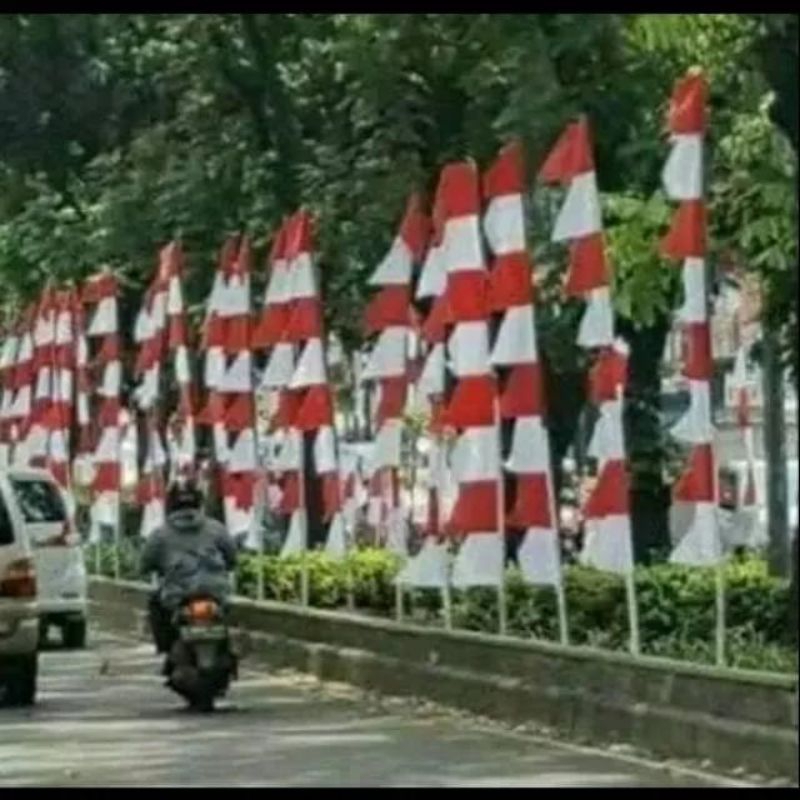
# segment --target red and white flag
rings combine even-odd
[[[718,493],[713,444],[711,393],[713,366],[706,272],[706,207],[703,192],[703,155],[707,116],[707,84],[702,74],[690,73],[678,82],[673,90],[668,113],[671,150],[662,175],[665,190],[669,198],[678,202],[669,231],[660,244],[663,256],[682,262],[684,301],[676,316],[683,340],[683,376],[688,385],[690,397],[689,409],[673,430],[673,434],[690,447],[687,464],[673,491],[673,503],[677,512],[674,518],[690,520],[684,531],[672,531],[679,538],[671,557],[672,562],[700,566],[716,564],[722,557],[717,514]]]
[[[506,525],[521,530],[523,537],[518,553],[518,562],[523,576],[531,583],[557,585],[562,581],[558,535],[555,521],[549,439],[543,420],[543,406],[534,309],[533,267],[527,248],[524,207],[525,173],[521,144],[515,142],[505,147],[484,175],[483,190],[487,203],[484,219],[484,228],[492,257],[490,277],[491,311],[502,316],[492,349],[491,360],[495,367],[502,370],[501,379],[507,401],[503,418],[513,420],[511,448],[503,466],[507,472],[506,483],[511,485],[512,502],[506,515]]]
[[[89,403],[94,413],[93,461],[94,473],[92,488],[93,499],[91,508],[92,536],[96,541],[101,525],[119,530],[120,521],[121,461],[120,434],[120,399],[122,374],[118,314],[118,300],[119,288],[116,278],[106,270],[86,280],[82,292],[82,299],[87,311],[88,322],[85,334],[91,344],[91,353],[87,344],[88,367],[94,375],[94,397],[90,396]],[[82,391],[88,391],[89,387],[83,384]],[[83,363],[83,351],[78,361]],[[85,366],[80,362],[79,370]]]
[[[422,209],[420,197],[412,195],[408,201],[400,228],[388,253],[370,277],[369,284],[379,289],[367,305],[364,315],[364,328],[367,335],[377,335],[361,379],[375,383],[378,396],[376,419],[377,431],[369,467],[371,481],[374,491],[370,500],[371,517],[382,529],[386,547],[402,556],[407,557],[408,521],[398,484],[401,461],[402,420],[408,399],[410,349],[412,333],[411,284],[414,266],[422,262],[428,238],[428,220]]]
[[[291,376],[280,396],[276,423],[287,430],[287,443],[298,451],[297,470],[285,472],[281,509],[289,518],[289,531],[282,550],[282,556],[306,550],[308,545],[308,506],[304,452],[304,438],[312,434],[312,469],[321,482],[323,520],[328,526],[326,551],[340,557],[347,548],[342,513],[341,478],[338,465],[337,443],[334,428],[333,394],[328,379],[328,360],[321,299],[313,248],[313,221],[309,212],[300,209],[284,225],[281,257],[285,262],[285,289],[278,293],[280,301],[288,306],[281,339],[292,344],[296,355]]]
[[[569,244],[569,266],[564,287],[565,295],[585,299],[586,306],[578,332],[578,345],[596,353],[590,373],[589,396],[600,413],[590,446],[591,455],[598,460],[597,481],[583,509],[586,532],[581,558],[587,564],[607,571],[628,574],[633,570],[633,557],[629,502],[629,492],[622,421],[622,404],[626,375],[627,347],[619,340],[615,340],[609,276],[606,262],[599,198],[588,121],[583,117],[567,126],[540,170],[540,179],[548,183],[559,183],[568,189],[551,238]]]
[[[6,418],[9,428],[10,441],[12,445],[11,462],[16,465],[26,465],[28,461],[26,444],[33,406],[33,395],[35,375],[34,370],[34,350],[33,327],[36,314],[36,304],[31,304],[22,316],[17,332],[17,347],[13,368],[8,379],[11,393],[11,402],[6,411]]]
[[[460,542],[451,572],[451,582],[455,587],[482,586],[501,586],[504,580],[505,562],[503,472],[501,466],[499,398],[490,356],[490,331],[489,278],[484,257],[481,227],[481,194],[480,177],[474,162],[448,164],[442,171],[436,197],[436,217],[441,220],[441,257],[446,276],[443,320],[450,332],[446,342],[447,362],[455,380],[455,387],[441,414],[440,423],[456,433],[451,463],[457,484],[457,494],[445,526],[445,532]]]

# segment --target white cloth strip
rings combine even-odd
[[[538,361],[537,344],[532,304],[512,307],[507,310],[502,320],[492,352],[491,359],[492,363],[497,366],[505,366],[534,363]]]
[[[594,170],[575,176],[570,184],[562,206],[556,220],[551,238],[553,242],[562,242],[580,238],[600,232],[602,228],[599,198],[596,181],[596,176]]]
[[[540,417],[536,416],[519,417],[515,422],[512,439],[511,452],[506,464],[507,469],[511,472],[517,474],[534,474],[543,473],[548,474],[550,470],[550,456],[547,432]]]
[[[671,137],[672,143],[672,148],[662,172],[662,180],[665,192],[670,199],[679,201],[694,200],[700,199],[703,194],[703,134],[675,134]]]
[[[412,255],[403,239],[398,236],[394,240],[388,253],[380,263],[368,280],[368,284],[372,286],[406,285],[410,284],[412,269]]]
[[[474,586],[498,586],[502,584],[504,575],[505,545],[503,537],[496,532],[481,532],[468,534],[463,541],[454,560],[451,577],[451,582],[454,587],[463,588]]]
[[[501,255],[526,251],[525,220],[523,206],[523,200],[521,194],[509,194],[492,198],[484,216],[483,225],[489,245],[493,253]]]
[[[604,571],[625,575],[633,571],[633,557],[630,518],[626,515],[611,515],[600,519],[586,519],[584,524],[586,533],[583,550],[580,556],[581,563]]]
[[[481,270],[485,268],[480,226],[478,215],[465,215],[465,216],[448,219],[445,224],[442,245],[442,256],[446,272],[470,271]]]
[[[489,355],[489,345],[488,326],[485,321],[457,323],[448,341],[448,347],[452,371],[459,377],[490,374],[492,370]]]
[[[456,441],[452,456],[452,469],[457,480],[461,483],[480,481],[497,481],[500,476],[500,467],[498,451],[498,432],[495,426],[467,428]]]

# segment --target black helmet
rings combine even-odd
[[[166,512],[169,514],[183,510],[193,510],[198,511],[202,509],[203,503],[203,494],[193,480],[184,478],[180,478],[172,482],[168,489],[166,499]]]

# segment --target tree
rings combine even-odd
[[[156,247],[179,235],[193,276],[187,287],[195,312],[207,295],[218,250],[227,233],[247,231],[261,256],[282,217],[304,202],[315,214],[327,320],[348,350],[360,342],[359,311],[366,300],[365,279],[389,245],[406,197],[413,188],[432,194],[439,168],[449,160],[471,156],[484,166],[511,135],[521,137],[526,148],[531,189],[531,241],[543,274],[538,321],[551,396],[574,400],[550,404],[556,463],[575,437],[584,397],[586,360],[574,343],[581,304],[564,304],[558,289],[565,253],[547,243],[552,210],[534,175],[564,123],[583,111],[591,120],[612,265],[619,332],[632,344],[627,437],[632,455],[636,531],[656,531],[655,540],[637,543],[638,553],[663,540],[667,499],[661,478],[672,456],[657,426],[660,379],[656,366],[677,297],[676,270],[657,259],[655,249],[666,208],[657,190],[667,149],[662,120],[671,85],[688,67],[700,62],[709,75],[712,91],[712,257],[735,250],[760,274],[768,288],[768,317],[796,366],[796,241],[789,197],[796,172],[797,24],[795,15],[351,14],[0,15],[0,274],[8,288],[3,304],[17,306],[33,297],[46,277],[74,281],[107,262],[124,278],[129,315],[152,271]],[[266,276],[256,270],[256,293]]]

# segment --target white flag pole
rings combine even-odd
[[[342,483],[340,438],[336,426],[336,418],[334,414],[334,430],[336,454],[336,474],[338,485],[339,509],[336,513],[341,514],[344,542],[345,593],[347,610],[351,612],[355,610],[354,583],[351,558],[352,550],[352,545],[354,541],[354,532],[351,533],[344,510],[345,500]]]
[[[716,656],[716,664],[719,666],[725,666],[726,662],[726,614],[725,591],[724,563],[721,559],[715,567],[716,609],[715,644]]]
[[[352,524],[348,524],[347,515],[343,515],[345,527],[344,526],[345,545],[346,549],[345,554],[346,607],[349,612],[355,611],[356,605],[355,601],[354,580],[352,557],[355,552],[355,515],[353,515]],[[355,481],[360,480],[357,471]],[[346,499],[342,496],[343,507]]]
[[[404,591],[402,583],[398,581],[395,581],[395,613],[396,621],[400,623],[404,621]]]
[[[437,503],[438,521],[437,528],[445,538],[448,542],[448,537],[443,533],[446,522],[445,507],[446,477],[445,472],[449,467],[449,450],[443,449],[449,446],[441,434],[437,434],[437,447],[440,448],[438,456],[442,459],[441,468],[437,469]],[[445,630],[453,630],[451,577],[452,561],[449,546],[446,552],[444,581],[441,592],[442,596],[442,606]]]
[[[507,635],[508,618],[505,559],[505,486],[503,466],[502,429],[499,401],[499,385],[496,378],[496,388],[494,400],[494,419],[496,435],[497,457],[497,465],[498,471],[496,485],[497,490],[496,494],[498,529],[498,537],[502,551],[501,564],[501,575],[498,587],[498,628],[501,635]]]
[[[403,622],[404,616],[404,588],[401,582],[395,580],[395,616],[397,622]],[[394,494],[392,491],[392,499]],[[394,523],[394,519],[392,519],[392,523]],[[393,511],[397,509],[392,508]],[[398,481],[399,479],[399,473],[398,475]]]
[[[445,629],[449,631],[453,629],[452,610],[452,596],[450,582],[451,561],[448,552],[447,567],[444,583],[442,587],[442,605]]]
[[[560,644],[569,646],[569,634],[567,610],[566,596],[564,584],[564,567],[561,555],[559,531],[559,520],[553,482],[552,465],[548,465],[547,481],[548,498],[550,509],[550,515],[556,534],[556,544],[559,568],[558,580],[554,587],[556,597]]]
[[[118,491],[115,500],[114,523],[114,574],[115,580],[119,580],[121,575],[120,552],[120,543],[121,509],[119,492]]]
[[[714,532],[719,553],[715,568],[715,659],[717,666],[724,666],[726,662],[726,613],[725,590],[725,566],[718,521],[718,506],[720,497],[719,490],[719,477],[716,458],[714,453],[712,457],[713,471],[712,477],[714,490],[712,494],[715,500]]]
[[[101,528],[97,525],[97,538],[94,547],[94,558],[95,574],[101,577],[102,571],[102,560],[101,556],[102,534]],[[93,526],[96,524],[92,520],[91,525]]]
[[[305,456],[305,434],[301,431],[301,451],[300,468],[298,477],[299,487],[299,507],[303,510],[302,519],[302,539],[300,587],[301,591],[301,605],[305,608],[309,606],[310,595],[308,553],[308,513],[306,491],[305,468],[306,461]]]
[[[115,580],[119,580],[121,571],[120,556],[121,503],[121,487],[118,483],[114,501],[114,574]],[[116,421],[117,430],[116,451],[115,456],[118,465],[121,464],[121,431],[119,414]],[[122,471],[120,467],[120,475]]]
[[[640,654],[640,638],[639,631],[638,608],[633,567],[625,573],[625,582],[629,624],[629,648],[632,655],[637,656]]]
[[[344,555],[345,578],[346,608],[350,613],[356,610],[352,557],[355,551],[355,532],[344,518],[345,556]]]
[[[257,600],[263,602],[265,598],[264,572],[263,568],[264,548],[263,523],[266,505],[266,475],[259,465],[260,478],[259,481],[259,490],[257,496],[257,501],[254,511],[254,519],[253,523],[257,540]]]

